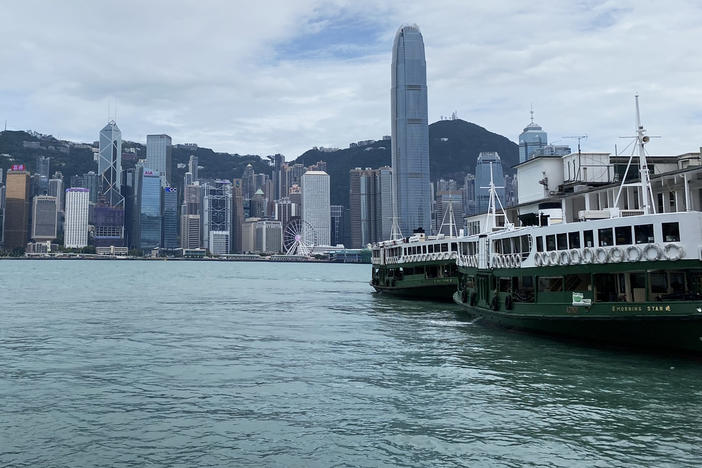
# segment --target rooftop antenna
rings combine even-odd
[[[566,136],[562,138],[571,139],[577,139],[578,145],[578,169],[575,174],[576,180],[580,180],[581,170],[581,141],[587,140],[588,136],[586,135],[581,135],[579,136]]]
[[[493,162],[490,160],[490,182],[488,187],[479,187],[482,189],[489,188],[489,202],[488,211],[486,215],[485,229],[484,232],[489,233],[497,226],[496,219],[497,217],[496,206],[498,203],[505,221],[505,228],[510,230],[515,226],[509,222],[507,215],[497,193],[497,188],[504,188],[503,186],[499,187],[495,186],[493,178]]]
[[[658,136],[651,136],[645,135],[646,129],[641,125],[639,105],[639,95],[635,94],[636,123],[636,136],[623,138],[635,138],[636,148],[632,148],[632,152],[629,159],[627,166],[614,203],[614,207],[618,209],[618,202],[620,198],[622,190],[625,186],[640,187],[642,206],[644,214],[656,214],[655,204],[653,198],[653,192],[651,188],[651,184],[649,170],[647,164],[645,150],[645,144],[649,142],[651,138],[661,138]],[[638,149],[640,182],[630,183],[626,183],[628,172],[632,162],[637,147]]]
[[[534,121],[534,116],[533,103],[531,103],[530,108],[531,122],[533,125]]]

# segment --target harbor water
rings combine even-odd
[[[625,350],[588,346],[486,327],[469,319],[454,305],[396,299],[371,292],[370,265],[146,261],[0,261],[0,466],[690,466],[698,466],[702,460],[702,361],[679,356],[648,355]]]

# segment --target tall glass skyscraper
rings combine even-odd
[[[478,157],[476,165],[475,176],[475,183],[474,187],[475,191],[476,213],[483,213],[487,212],[489,205],[489,187],[491,176],[492,169],[492,179],[494,184],[497,188],[496,192],[502,204],[505,205],[505,181],[503,173],[503,169],[500,156],[497,152],[481,152]],[[498,205],[497,210],[500,210]]]
[[[301,178],[302,206],[302,220],[309,224],[315,231],[317,245],[330,245],[331,221],[330,194],[330,179],[328,174],[323,171],[306,171]]]
[[[178,194],[176,188],[172,187],[165,187],[162,201],[163,205],[162,212],[162,242],[161,247],[170,250],[178,248]]]
[[[392,60],[391,120],[392,130],[392,185],[396,214],[403,235],[410,235],[416,228],[423,228],[426,233],[431,233],[431,201],[429,171],[429,146],[426,71],[426,65],[423,38],[417,25],[401,27],[397,32],[394,40]]]
[[[161,181],[159,173],[148,169],[144,168],[140,178],[139,189],[139,228],[140,234],[139,239],[139,247],[142,249],[148,249],[160,247],[161,243],[161,230],[162,226],[161,211]]]
[[[527,125],[519,136],[519,159],[520,163],[532,158],[534,153],[544,148],[547,144],[547,133],[543,131],[542,127],[535,123],[533,117],[533,109],[531,112],[531,122]]]
[[[122,172],[121,158],[122,148],[121,132],[114,121],[110,121],[100,132],[99,137],[99,151],[98,172],[100,176],[100,180],[101,192],[104,196],[106,205],[112,207],[124,207],[124,200],[120,188]]]
[[[170,136],[162,134],[156,135],[147,135],[146,156],[146,164],[151,170],[159,174],[161,178],[161,182],[164,187],[172,182],[171,178],[172,164],[172,141]]]

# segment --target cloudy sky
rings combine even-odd
[[[621,151],[629,142],[618,137],[633,134],[634,94],[640,93],[643,122],[651,135],[662,135],[648,146],[652,154],[674,154],[698,150],[702,143],[702,3],[696,1],[649,2],[640,0],[520,1],[487,2],[436,0],[429,2],[366,0],[181,1],[3,0],[0,15],[0,64],[0,123],[7,119],[8,129],[32,129],[67,139],[92,142],[108,118],[108,106],[127,140],[143,141],[148,133],[169,133],[176,143],[193,142],[222,151],[265,155],[281,152],[291,159],[313,146],[345,147],[352,141],[382,137],[390,132],[390,68],[392,39],[397,28],[404,23],[418,23],[424,36],[427,56],[430,122],[452,113],[514,140],[529,121],[530,105],[553,143],[572,144],[565,136],[588,135],[584,151]]]

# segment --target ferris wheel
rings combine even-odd
[[[314,228],[310,223],[303,220],[299,217],[292,217],[286,225],[283,236],[283,248],[286,255],[299,255],[308,256],[312,253],[313,247],[317,244],[316,232]]]

